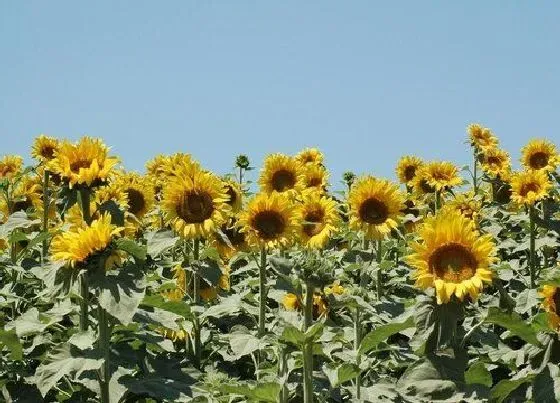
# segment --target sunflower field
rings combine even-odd
[[[190,154],[158,155],[146,163],[146,174],[126,171],[104,141],[86,136],[75,142],[40,135],[30,149],[34,163],[25,167],[21,155],[0,156],[0,400],[11,402],[437,402],[551,402],[560,401],[560,235],[559,154],[553,142],[533,138],[520,152],[520,169],[513,169],[511,159],[490,129],[474,123],[467,128],[466,142],[473,164],[461,168],[448,161],[425,161],[415,156],[404,156],[395,164],[398,183],[371,175],[343,174],[340,191],[331,190],[324,155],[313,147],[294,155],[269,154],[257,173],[246,155],[237,156],[232,172],[223,175],[208,171]]]

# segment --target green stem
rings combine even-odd
[[[193,330],[194,332],[194,349],[195,367],[200,369],[202,354],[201,336],[200,321],[197,313],[195,313],[194,326]],[[196,267],[193,271],[193,296],[194,304],[196,305],[200,304],[200,276]],[[193,260],[196,266],[198,264],[199,256],[200,240],[195,238],[193,248]]]
[[[531,289],[534,289],[536,286],[536,280],[535,243],[536,234],[535,223],[535,208],[531,205],[529,208],[529,223],[530,241],[529,262],[530,284]]]
[[[441,192],[437,190],[435,192],[435,197],[434,212],[436,213],[440,210],[441,206]]]
[[[380,263],[381,265],[383,254],[383,245],[382,240],[378,240],[377,243],[377,261],[378,265],[376,274],[377,274],[376,286],[377,296],[377,300],[380,301],[383,294],[382,273]]]
[[[313,341],[307,341],[303,347],[303,364],[304,386],[304,403],[309,403],[313,402]],[[304,310],[304,332],[312,325],[313,319],[313,286],[308,280],[306,283],[306,294]]]
[[[267,255],[266,247],[262,246],[260,254],[259,279],[259,305],[258,336],[263,337],[266,331],[265,327],[266,315],[266,302],[267,298],[266,277]]]
[[[241,167],[239,167],[239,184],[241,189],[242,189],[243,181],[243,168]]]
[[[111,331],[109,326],[108,315],[106,311],[100,305],[98,307],[99,342],[98,347],[100,350],[103,357],[103,363],[100,369],[99,380],[101,394],[100,403],[110,403],[109,392],[110,370],[110,345]]]
[[[89,319],[88,315],[89,307],[89,294],[87,276],[87,272],[83,272],[80,281],[80,293],[81,297],[80,304],[80,330],[84,331],[88,330],[89,324]],[[90,202],[90,189],[81,189],[78,194],[83,219],[88,225],[91,223]]]
[[[358,353],[361,340],[361,336],[360,307],[357,305],[355,309],[354,318],[354,348],[356,355],[356,363],[359,368],[361,362],[361,358]],[[361,376],[359,372],[355,379],[356,387],[356,398],[359,399],[361,398]]]
[[[284,346],[279,352],[278,375],[282,382],[282,388],[280,392],[279,401],[281,403],[287,403],[289,398],[289,392],[286,385],[287,381],[286,377],[288,373],[287,356],[287,350]]]
[[[48,232],[49,208],[49,172],[45,168],[43,178],[43,217],[42,228],[44,233]],[[48,250],[48,242],[46,238],[42,241],[42,252],[43,260],[47,260]]]
[[[475,196],[478,192],[478,183],[477,172],[478,160],[476,147],[473,151],[473,189]]]

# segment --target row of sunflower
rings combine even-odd
[[[0,348],[9,353],[1,358],[0,384],[6,400],[29,396],[36,401],[308,401],[407,401],[511,399],[522,397],[538,401],[538,385],[558,379],[560,306],[558,173],[560,157],[552,142],[532,139],[521,151],[521,171],[513,171],[510,157],[491,130],[475,123],[466,129],[474,163],[462,169],[447,161],[425,161],[415,156],[404,156],[395,167],[398,183],[370,175],[344,174],[345,191],[332,191],[322,152],[308,148],[296,155],[272,154],[265,158],[256,187],[246,180],[252,168],[246,155],[237,157],[232,173],[218,177],[188,154],[159,155],[146,164],[146,174],[127,172],[103,141],[85,136],[74,143],[42,135],[34,141],[31,154],[36,163],[24,168],[22,157],[9,155],[0,160],[1,333]]]

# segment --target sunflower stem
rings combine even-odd
[[[477,171],[478,161],[477,150],[475,147],[473,150],[473,190],[475,195],[477,195],[478,191],[478,184]]]
[[[282,388],[280,392],[279,401],[281,403],[287,403],[289,396],[289,392],[286,385],[287,381],[288,368],[287,361],[287,350],[285,347],[280,349],[278,360],[278,376],[281,380],[282,384]]]
[[[535,247],[536,230],[535,227],[535,209],[532,204],[529,208],[529,231],[530,239],[529,262],[530,286],[533,290],[536,286]]]
[[[380,263],[381,265],[383,254],[383,241],[378,239],[377,244],[377,263],[378,265],[376,275],[377,275],[376,282],[377,300],[380,301],[383,294],[382,273]]]
[[[242,189],[243,181],[243,167],[240,166],[239,169],[239,184],[241,189]]]
[[[44,171],[43,178],[43,218],[42,227],[43,233],[48,233],[49,206],[49,189],[48,191],[49,183],[49,172],[46,168]],[[48,248],[48,242],[46,238],[42,241],[42,251],[43,261],[47,260]]]
[[[441,195],[440,191],[436,190],[435,193],[434,212],[437,214],[441,207]]]
[[[200,302],[200,276],[198,272],[198,266],[200,243],[200,239],[195,239],[193,247],[193,261],[194,265],[193,276],[193,295],[194,305],[198,305]],[[200,321],[198,317],[198,313],[195,313],[193,332],[194,330],[194,349],[195,367],[200,369],[202,353]]]
[[[266,276],[267,254],[266,248],[264,245],[261,249],[260,254],[259,279],[259,309],[258,332],[258,336],[261,337],[265,335],[266,305],[267,294],[266,283]]]
[[[110,403],[109,392],[110,368],[110,344],[111,332],[108,319],[108,315],[105,309],[98,305],[98,324],[99,328],[98,333],[99,334],[98,347],[100,349],[103,359],[103,363],[100,369],[99,373],[100,395],[101,393],[100,399],[101,403]]]
[[[361,340],[360,307],[357,305],[355,309],[354,316],[354,348],[356,355],[356,363],[359,368],[361,362],[361,358],[358,353]],[[355,379],[356,387],[356,398],[359,399],[361,398],[361,376],[359,372]]]
[[[303,347],[303,358],[304,392],[304,403],[309,403],[313,402],[313,340],[308,340]],[[309,280],[306,283],[306,292],[304,318],[304,332],[306,332],[313,322],[313,286]]]
[[[89,317],[88,313],[89,309],[89,293],[87,277],[87,271],[84,271],[80,279],[80,294],[81,298],[80,303],[80,331],[87,331],[89,326]],[[91,222],[90,201],[90,190],[86,188],[87,189],[80,189],[78,194],[80,207],[82,212],[83,219],[88,226]]]

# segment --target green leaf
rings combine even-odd
[[[136,259],[143,262],[146,258],[146,247],[137,244],[134,240],[127,238],[120,238],[116,240],[116,245],[118,249],[126,252],[132,256]]]
[[[15,331],[11,330],[11,331],[0,330],[0,344],[6,347],[10,350],[11,354],[10,355],[10,359],[15,360],[22,360],[22,346],[18,337]]]
[[[79,332],[74,334],[69,338],[68,343],[69,343],[77,347],[81,350],[91,349],[96,340],[96,336],[93,330],[86,330],[88,331]]]
[[[97,211],[101,214],[108,212],[111,216],[111,223],[122,228],[125,224],[125,218],[124,213],[119,206],[114,200],[109,200],[104,202],[98,206]]]
[[[490,307],[487,316],[484,321],[488,323],[496,324],[509,330],[513,334],[521,338],[527,342],[540,347],[540,343],[537,338],[536,333],[530,324],[526,323],[517,313],[508,313],[501,310],[497,307]]]
[[[386,324],[379,326],[371,332],[366,335],[363,339],[360,345],[359,350],[359,354],[365,354],[374,349],[383,341],[389,337],[401,331],[415,326],[414,322],[414,318],[411,316],[404,321],[400,322],[394,322]]]
[[[518,379],[513,380],[509,379],[505,379],[500,381],[491,391],[490,395],[491,401],[498,403],[502,402],[513,392],[519,387],[524,384],[531,381],[536,376],[532,374],[525,377]]]
[[[465,373],[465,380],[467,384],[481,384],[488,387],[491,387],[493,382],[492,377],[490,373],[486,368],[485,363],[478,361],[471,365]]]
[[[354,364],[346,363],[337,366],[335,363],[323,364],[323,371],[327,376],[332,387],[336,387],[354,378],[360,374],[360,370],[358,366]]]
[[[235,394],[244,396],[251,402],[256,402],[260,401],[269,402],[277,402],[281,387],[278,383],[272,382],[260,382],[254,386],[246,385],[226,385],[221,388],[221,392],[229,394]]]
[[[191,318],[192,316],[190,305],[183,301],[168,301],[161,295],[153,295],[145,296],[142,301],[140,306],[146,307],[159,308],[166,311],[171,312],[184,317],[185,318]]]
[[[248,355],[260,349],[261,347],[261,340],[253,335],[248,333],[233,333],[228,336],[229,340],[230,347],[236,359],[238,359],[243,356]]]
[[[222,272],[218,264],[215,260],[209,259],[198,261],[197,266],[199,275],[209,284],[213,286],[218,284],[219,280],[222,275]]]
[[[8,238],[13,231],[17,229],[23,229],[28,228],[34,225],[40,224],[41,221],[39,219],[33,220],[28,219],[27,215],[24,211],[20,211],[12,214],[8,218],[4,224],[0,225],[0,238]]]
[[[163,253],[175,245],[179,239],[179,237],[175,236],[173,232],[168,230],[160,230],[160,231],[148,233],[146,237],[147,241],[147,254],[153,257],[155,257]]]
[[[560,379],[558,366],[548,363],[542,372],[537,375],[534,381],[533,392],[533,398],[535,402],[560,401]]]
[[[305,334],[295,327],[291,325],[287,325],[284,329],[280,339],[286,342],[291,343],[299,347],[303,346],[305,342]]]
[[[320,338],[323,332],[324,326],[325,325],[321,322],[317,322],[308,328],[304,335],[306,343],[315,341],[316,340]]]

